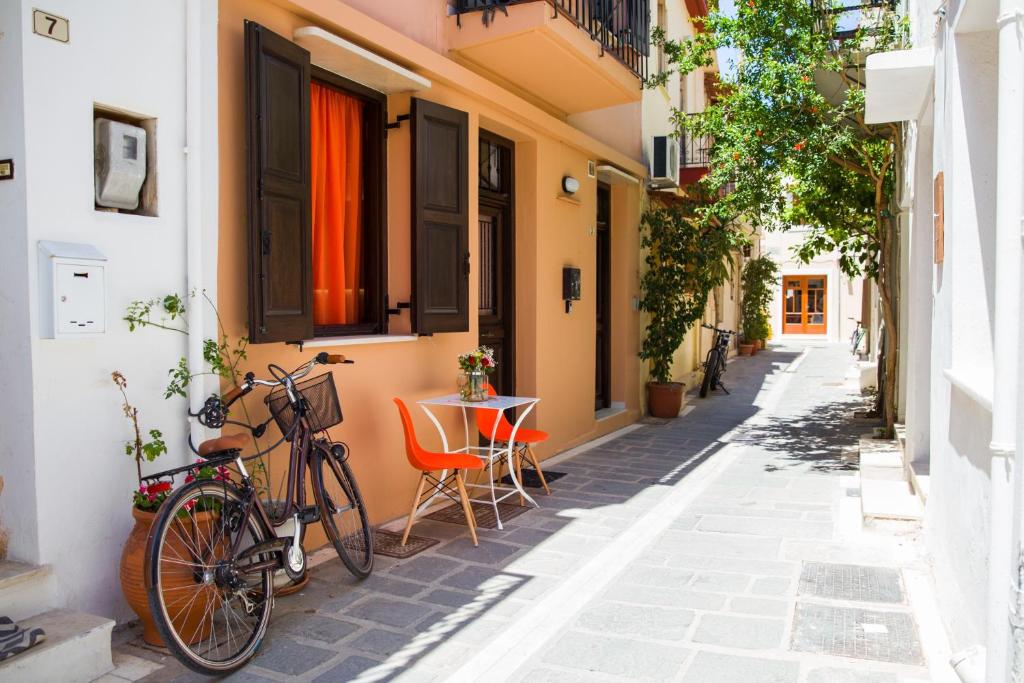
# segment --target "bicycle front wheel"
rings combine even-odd
[[[705,368],[704,376],[702,382],[699,392],[700,398],[705,398],[710,390],[714,388],[718,376],[720,359],[717,350],[712,350],[709,355]]]
[[[347,449],[338,443],[328,449],[320,447],[314,468],[314,493],[321,515],[321,522],[339,557],[348,570],[358,578],[364,578],[371,573],[373,562],[373,539],[366,510],[354,477],[346,461]]]
[[[185,486],[163,504],[151,531],[147,556],[148,599],[155,624],[169,651],[191,670],[208,675],[225,675],[243,666],[258,650],[269,623],[273,600],[273,572],[279,560],[273,551],[252,550],[271,536],[260,520],[253,514],[241,492],[228,482],[198,481]]]

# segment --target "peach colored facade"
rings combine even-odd
[[[640,81],[612,58],[598,56],[595,45],[577,42],[576,27],[561,18],[553,27],[544,2],[514,7],[508,22],[537,45],[552,45],[570,70],[590,74],[590,80],[566,79],[559,69],[545,69],[546,91],[558,93],[559,103],[525,100],[520,93],[532,83],[511,84],[507,78],[539,77],[530,63],[503,62],[501,83],[475,64],[488,59],[490,37],[477,14],[464,15],[460,30],[442,0],[349,0],[221,0],[218,35],[220,206],[217,300],[230,337],[247,335],[247,266],[245,94],[243,20],[251,20],[288,39],[298,27],[315,26],[351,41],[430,80],[432,86],[413,95],[469,113],[469,126],[470,324],[470,331],[415,338],[407,310],[390,320],[389,337],[317,340],[303,350],[281,343],[251,345],[245,369],[261,373],[269,361],[292,368],[319,350],[345,354],[357,363],[335,370],[346,421],[333,432],[352,447],[352,464],[375,525],[406,515],[417,476],[406,462],[398,416],[390,399],[395,395],[409,401],[455,391],[456,356],[477,346],[477,186],[477,132],[485,129],[515,142],[514,176],[516,393],[542,397],[530,422],[552,436],[538,451],[543,458],[627,425],[639,418],[642,405],[642,367],[637,355],[642,322],[633,304],[638,296],[639,222],[646,170],[639,160],[568,124],[564,102],[641,100]],[[611,399],[614,407],[601,419],[595,413],[595,227],[597,178],[588,176],[589,165],[613,167],[623,174],[611,188]],[[387,291],[392,301],[409,301],[412,291],[410,126],[403,124],[387,136]],[[567,315],[561,296],[562,266],[576,266],[582,270],[582,297]],[[392,94],[386,101],[389,121],[409,111],[411,94]],[[417,410],[413,417],[425,446],[440,448],[436,432]],[[562,196],[561,181],[566,174],[581,181],[575,197]],[[445,427],[461,441],[461,423],[453,412]],[[547,13],[538,13],[530,5],[544,5]],[[465,51],[461,56],[449,52],[454,46]]]

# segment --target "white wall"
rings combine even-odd
[[[122,447],[131,434],[109,372],[120,369],[128,379],[131,399],[139,405],[144,429],[161,428],[172,452],[147,469],[166,469],[189,461],[183,441],[186,427],[184,399],[162,399],[168,370],[185,351],[185,336],[157,330],[130,333],[121,318],[129,301],[185,291],[185,231],[184,226],[185,2],[136,3],[129,0],[50,0],[45,9],[71,20],[69,45],[31,34],[31,3],[23,0],[20,21],[13,21],[11,3],[3,3],[1,31],[24,41],[24,149],[20,164],[26,189],[27,238],[4,256],[27,269],[30,344],[15,362],[31,363],[34,391],[16,395],[3,386],[4,401],[33,399],[35,438],[34,478],[38,504],[38,557],[25,558],[53,564],[64,599],[74,609],[123,618],[129,614],[120,597],[118,565],[121,548],[131,526],[131,493],[136,485],[133,463]],[[96,212],[93,207],[93,149],[92,116],[94,102],[157,119],[158,218]],[[91,340],[41,340],[38,336],[36,242],[43,239],[93,244],[107,256],[107,334]],[[31,450],[19,456],[31,463]]]

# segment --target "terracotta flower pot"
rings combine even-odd
[[[745,356],[749,356],[753,355],[756,347],[756,343],[739,343],[739,354]]]
[[[763,339],[759,340],[758,341],[758,348],[762,350],[767,348],[767,340]]]
[[[674,418],[678,416],[682,403],[684,384],[676,382],[661,383],[657,382],[649,382],[647,386],[648,390],[648,400],[649,412],[653,417],[666,418]]]
[[[164,643],[157,630],[149,606],[145,575],[146,553],[150,532],[157,514],[133,507],[132,513],[136,523],[123,548],[120,566],[120,576],[122,591],[130,607],[138,616],[143,627],[143,638],[147,644],[163,647]],[[209,635],[209,622],[203,619],[212,601],[218,599],[214,590],[204,589],[196,582],[191,568],[184,565],[176,566],[163,572],[163,589],[167,605],[195,598],[193,606],[183,615],[176,617],[175,626],[177,632],[190,642],[195,642]],[[172,534],[167,541],[180,557],[188,557],[189,549],[184,541]],[[201,512],[194,515],[195,522],[210,525],[217,516],[215,513]],[[198,532],[209,539],[211,529]],[[187,587],[192,587],[195,591],[187,591]]]

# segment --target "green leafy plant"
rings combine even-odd
[[[670,382],[673,355],[682,343],[688,330],[703,316],[712,289],[726,281],[729,276],[730,253],[743,241],[741,235],[715,216],[697,210],[699,201],[686,201],[663,207],[653,207],[644,213],[641,219],[642,246],[646,251],[645,261],[646,269],[642,277],[640,309],[650,315],[639,356],[650,363],[651,380],[662,383]]]
[[[827,0],[751,0],[737,3],[734,15],[714,8],[701,22],[703,30],[682,41],[666,40],[663,30],[653,32],[654,43],[663,47],[670,68],[650,78],[649,87],[664,83],[672,72],[687,73],[713,65],[720,47],[734,50],[739,54],[709,106],[701,114],[673,111],[672,120],[679,134],[711,137],[710,170],[702,181],[703,192],[714,199],[704,210],[713,215],[743,217],[755,227],[769,230],[806,229],[806,237],[794,252],[805,263],[823,253],[838,252],[840,266],[848,277],[865,276],[877,280],[886,338],[883,364],[886,376],[894,379],[899,345],[894,298],[898,268],[895,212],[896,166],[904,150],[903,129],[897,124],[868,124],[864,118],[866,55],[901,48],[908,41],[908,21],[882,5],[861,11],[859,28],[847,36],[836,37],[841,16]],[[880,406],[890,427],[895,415],[895,381],[887,381]]]
[[[155,428],[148,431],[149,440],[143,440],[143,431],[139,424],[139,409],[131,403],[127,396],[127,380],[121,372],[116,370],[111,373],[111,379],[122,395],[122,411],[131,424],[134,432],[134,439],[125,443],[125,454],[134,458],[136,466],[139,489],[133,494],[135,506],[144,510],[154,511],[166,498],[170,490],[170,482],[158,482],[158,484],[167,483],[166,487],[155,484],[144,485],[142,474],[142,461],[152,462],[168,451],[161,432]]]
[[[761,256],[750,260],[745,264],[742,275],[742,287],[743,297],[741,306],[742,318],[741,324],[743,337],[748,342],[764,339],[771,333],[767,312],[773,297],[773,287],[779,283],[778,266],[772,259],[766,256]]]

